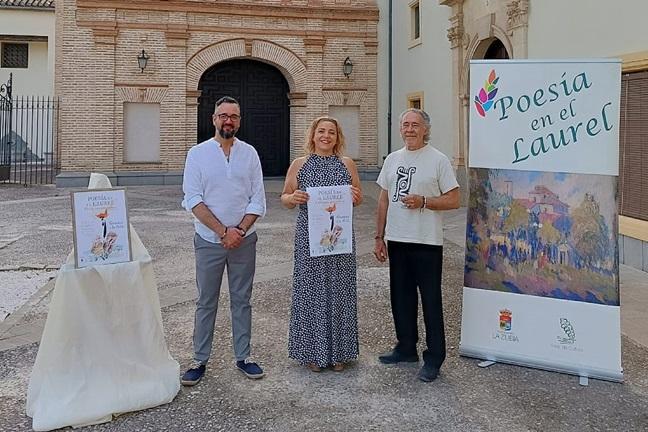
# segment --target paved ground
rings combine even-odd
[[[266,369],[267,377],[253,383],[234,370],[226,289],[218,318],[213,357],[205,379],[199,386],[183,389],[171,404],[121,416],[110,423],[84,429],[102,431],[184,431],[188,430],[351,431],[432,430],[457,431],[560,431],[605,430],[648,431],[648,348],[641,342],[648,332],[645,320],[648,288],[644,273],[622,268],[622,316],[637,314],[628,326],[624,322],[622,343],[625,383],[619,384],[591,379],[589,387],[579,386],[577,377],[499,364],[484,370],[476,367],[478,361],[458,356],[463,272],[463,234],[465,219],[462,210],[448,214],[443,279],[448,355],[439,380],[428,385],[415,380],[416,366],[382,366],[375,357],[392,346],[393,332],[389,309],[387,266],[377,264],[371,255],[373,240],[374,185],[365,184],[366,202],[357,212],[359,322],[361,358],[343,373],[311,373],[287,358],[287,338],[292,267],[293,212],[279,208],[280,181],[268,181],[267,187],[269,214],[259,225],[258,269],[253,300],[253,353]],[[180,188],[172,186],[128,188],[131,220],[154,259],[167,339],[172,354],[184,367],[191,358],[194,283],[191,216],[179,208]],[[0,191],[0,270],[0,285],[7,270],[60,266],[71,248],[69,191],[46,187],[26,188],[2,185]],[[31,421],[24,413],[28,377],[37,351],[52,284],[46,285],[33,295],[27,304],[0,323],[0,431],[30,430]]]

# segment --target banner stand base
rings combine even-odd
[[[485,367],[490,366],[488,362],[534,368],[547,371],[567,374],[578,377],[598,379],[614,382],[623,383],[623,369],[615,370],[590,367],[585,367],[581,365],[560,365],[545,359],[531,358],[514,353],[488,352],[482,347],[468,346],[460,343],[459,354],[460,356],[473,358],[479,360],[483,360],[479,363],[486,363]]]
[[[491,360],[486,360],[478,363],[477,366],[481,368],[486,368],[496,364],[498,362]],[[589,377],[587,376],[579,376],[579,385],[584,386],[588,386],[589,384]]]

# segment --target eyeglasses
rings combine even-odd
[[[222,113],[223,114],[218,114],[216,115],[218,119],[222,121],[226,121],[229,119],[234,122],[236,122],[240,120],[241,118],[241,116],[237,114],[232,114],[230,115]]]

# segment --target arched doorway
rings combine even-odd
[[[288,168],[290,153],[290,116],[288,95],[289,89],[288,83],[280,71],[274,67],[262,62],[244,59],[237,59],[219,63],[206,70],[200,79],[198,87],[201,92],[198,102],[198,143],[211,138],[215,134],[212,118],[215,102],[221,97],[227,95],[236,98],[241,106],[242,121],[237,137],[254,146],[259,155],[265,176],[284,176]]]
[[[488,46],[485,53],[483,57],[485,59],[509,59],[509,55],[504,45],[501,40],[495,38]]]

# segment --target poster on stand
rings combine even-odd
[[[317,187],[305,188],[309,195],[308,208],[308,224],[310,253],[310,257],[352,253],[352,216],[353,210],[351,190],[349,185],[341,185],[337,186]]]
[[[73,216],[73,231],[75,258],[75,266],[79,268],[125,262],[131,261],[131,247],[126,194],[125,189],[95,189],[71,193]]]
[[[619,294],[617,188],[619,141],[619,114],[621,69],[619,60],[552,60],[470,61],[469,198],[467,218],[464,284],[460,354],[473,357],[616,381],[622,381]]]

